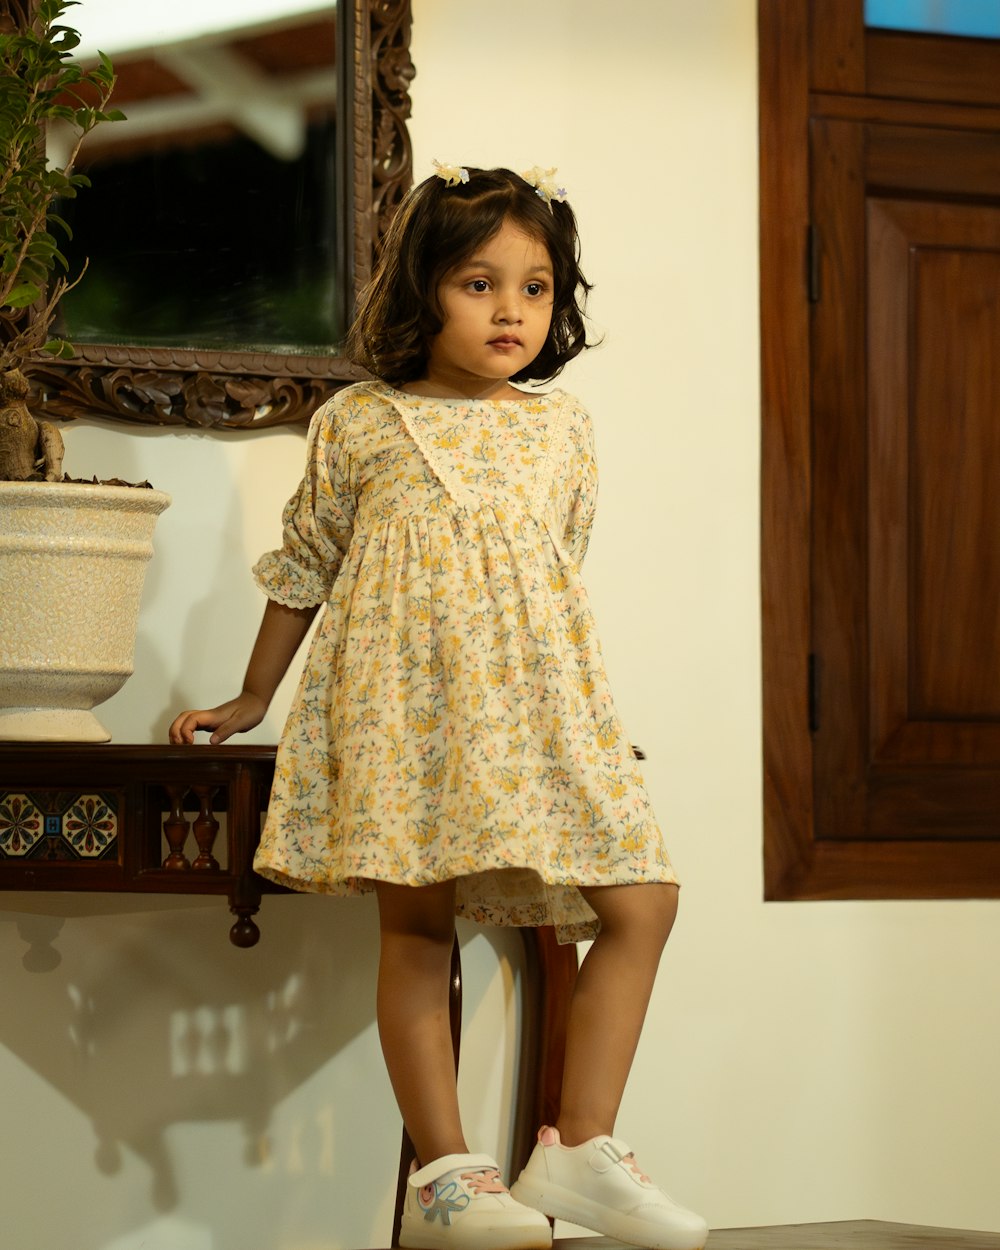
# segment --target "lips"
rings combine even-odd
[[[521,346],[521,341],[517,336],[511,335],[504,335],[490,340],[489,344],[495,346]]]

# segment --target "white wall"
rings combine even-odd
[[[681,917],[663,968],[619,1128],[647,1168],[718,1226],[866,1217],[1000,1230],[997,1041],[1000,1031],[1000,908],[994,903],[765,904],[761,901],[755,0],[506,0],[415,0],[413,141],[418,176],[432,160],[557,166],[580,217],[594,316],[605,344],[568,369],[564,382],[584,396],[597,420],[603,471],[602,508],[587,568],[613,682],[632,737],[649,753],[646,776],[684,884]],[[371,907],[307,897],[267,900],[257,951],[231,951],[221,903],[117,911],[116,901],[19,897],[0,914],[0,1076],[5,1092],[4,1191],[0,1228],[20,1250],[227,1250],[240,1246],[311,1250],[379,1244],[387,1239],[397,1126],[377,1053],[370,1006],[375,927]],[[298,475],[302,435],[134,434],[95,425],[67,431],[71,470],[148,477],[176,498],[161,522],[141,623],[136,677],[103,711],[118,741],[159,740],[175,708],[224,697],[239,679],[261,605],[245,568],[277,535],[278,510]],[[497,1112],[512,1069],[494,1039],[515,1026],[516,942],[465,930],[469,1011],[464,1087],[477,1148],[505,1149]],[[58,1177],[60,1202],[39,1202],[34,1180]],[[260,738],[273,739],[291,691],[286,685]],[[26,961],[23,933],[42,942]]]

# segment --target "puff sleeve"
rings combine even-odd
[[[577,566],[581,566],[586,555],[596,512],[598,485],[598,475],[593,425],[589,413],[578,407],[570,434],[575,473],[573,474],[574,486],[570,496],[564,531],[565,545]]]
[[[335,396],[314,413],[307,440],[305,475],[283,510],[283,546],[262,556],[252,570],[256,582],[268,597],[290,608],[308,608],[326,601],[350,542],[356,509],[356,483],[346,439],[347,415],[339,398]]]

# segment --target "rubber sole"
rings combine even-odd
[[[575,1192],[550,1183],[540,1185],[522,1176],[510,1188],[511,1196],[517,1201],[550,1217],[566,1221],[647,1250],[704,1250],[708,1235],[708,1230],[695,1234],[687,1230],[652,1229],[648,1222],[614,1211]]]
[[[464,1235],[452,1228],[444,1229],[436,1224],[423,1228],[406,1227],[405,1222],[400,1232],[400,1247],[404,1250],[551,1250],[551,1232],[547,1238],[534,1229],[487,1228],[474,1231],[468,1230]]]

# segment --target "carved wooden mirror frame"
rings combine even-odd
[[[316,356],[279,353],[80,344],[74,357],[64,362],[45,357],[32,370],[32,381],[39,394],[32,405],[37,416],[113,418],[133,424],[224,429],[254,429],[306,421],[317,406],[343,385],[364,375],[354,365],[335,355]],[[337,77],[340,96],[338,158],[342,185],[348,188],[344,267],[352,303],[369,275],[374,244],[412,179],[412,157],[406,125],[410,110],[409,86],[414,74],[409,49],[411,18],[410,0],[336,0],[339,14]],[[0,0],[0,7],[23,23],[31,0]]]

